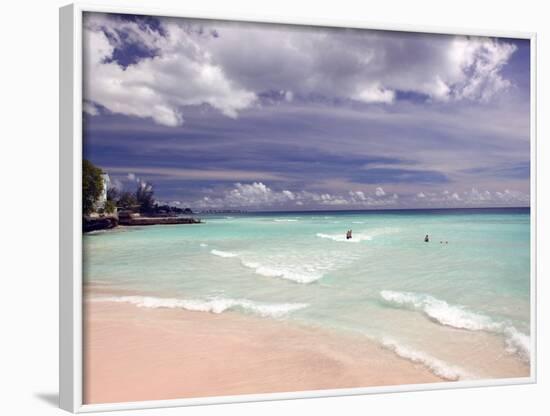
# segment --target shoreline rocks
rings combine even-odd
[[[106,215],[98,216],[92,215],[83,217],[83,233],[114,228],[120,225],[125,226],[137,226],[160,225],[194,224],[201,224],[202,222],[200,218],[190,217],[166,216],[142,216],[138,213],[124,212],[125,211],[112,215]]]
[[[116,228],[119,224],[117,217],[112,216],[98,217],[94,217],[84,216],[82,225],[84,233],[88,232]]]
[[[199,218],[186,217],[146,217],[137,216],[133,217],[119,218],[119,225],[132,226],[163,225],[190,224],[198,224],[203,222]]]

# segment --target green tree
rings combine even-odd
[[[112,201],[116,203],[118,200],[120,196],[120,193],[118,189],[114,187],[112,187],[107,190],[107,196],[106,194],[107,200],[108,201]]]
[[[132,209],[139,204],[134,194],[126,191],[121,193],[117,204],[120,208],[127,209]]]
[[[103,190],[103,185],[102,170],[84,158],[82,168],[82,205],[84,214],[90,214],[94,209],[95,205],[99,198]]]
[[[105,203],[104,209],[105,213],[111,214],[115,212],[116,208],[116,203],[112,200],[107,200]]]
[[[148,212],[152,211],[155,205],[155,201],[153,196],[154,192],[152,184],[144,182],[139,182],[136,192],[136,198],[138,203],[140,207],[140,212]]]

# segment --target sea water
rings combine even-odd
[[[479,209],[257,213],[205,216],[203,224],[138,227],[128,227],[84,236],[84,282],[113,285],[133,294],[126,296],[105,296],[99,300],[132,303],[141,307],[179,308],[210,313],[230,311],[272,319],[282,319],[335,331],[346,331],[367,337],[404,358],[424,365],[443,378],[451,380],[498,376],[500,372],[482,368],[488,357],[502,357],[528,366],[530,358],[530,210],[523,209]],[[352,239],[345,239],[349,228],[352,232]],[[423,242],[427,233],[431,241]]]

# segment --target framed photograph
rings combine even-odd
[[[73,412],[83,412],[528,383],[536,382],[536,355],[535,34],[276,18],[268,16],[201,15],[176,11],[100,7],[78,4],[60,8],[60,407]]]

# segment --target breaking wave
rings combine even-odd
[[[248,268],[253,269],[256,274],[268,277],[278,277],[300,283],[311,283],[322,278],[324,275],[314,270],[304,270],[279,266],[268,266],[255,262],[245,261],[241,261],[242,265]]]
[[[500,324],[493,321],[489,317],[465,310],[460,306],[451,305],[444,301],[425,294],[418,294],[410,292],[401,292],[384,290],[380,292],[382,298],[388,302],[403,306],[407,306],[423,312],[429,317],[441,324],[461,329],[474,330],[472,331],[483,330],[494,331],[500,329]]]
[[[229,310],[241,310],[255,314],[264,317],[281,318],[292,312],[305,308],[310,305],[303,303],[262,303],[244,299],[237,299],[221,297],[215,297],[204,299],[190,299],[162,298],[147,296],[115,296],[113,297],[103,297],[93,298],[94,301],[108,302],[129,303],[139,307],[148,308],[159,308],[182,309],[198,312],[207,312],[219,314]]]
[[[485,315],[469,311],[458,305],[453,305],[429,295],[410,292],[404,292],[384,290],[379,293],[383,299],[388,302],[395,305],[407,307],[420,311],[439,324],[465,330],[476,331],[484,331],[498,333],[504,335],[506,339],[506,350],[510,353],[516,354],[525,361],[529,361],[530,357],[530,339],[529,335],[523,334],[514,327],[503,322],[497,322]]]
[[[388,234],[393,234],[399,232],[399,228],[393,227],[381,227],[379,228],[374,228],[367,231],[359,232],[353,232],[351,240],[346,239],[346,233],[344,232],[335,234],[317,233],[316,236],[321,238],[328,239],[339,242],[354,243],[358,243],[362,241],[369,241],[378,236]]]
[[[296,265],[290,264],[282,264],[278,261],[268,260],[262,263],[252,260],[243,259],[241,254],[214,249],[210,251],[214,255],[224,258],[240,258],[242,266],[253,270],[256,274],[267,277],[276,277],[304,284],[312,283],[322,278],[324,274],[320,271],[330,267],[330,265],[322,264],[315,265],[307,264],[301,264]]]
[[[434,374],[448,381],[455,381],[469,379],[474,378],[460,367],[451,365],[437,358],[431,356],[423,352],[415,350],[399,344],[395,341],[390,339],[385,339],[381,342],[383,346],[397,355],[412,362],[421,364],[430,370]]]
[[[511,354],[515,354],[525,361],[530,362],[531,340],[529,336],[519,331],[514,327],[510,326],[505,329],[504,333],[506,337],[506,351]]]
[[[328,239],[339,242],[354,243],[358,243],[364,241],[372,240],[372,237],[370,235],[359,233],[354,233],[351,239],[346,239],[345,233],[333,234],[317,233],[316,236],[321,238]]]
[[[227,258],[236,257],[237,255],[237,254],[230,252],[223,251],[214,249],[210,251],[213,254],[220,257]]]

